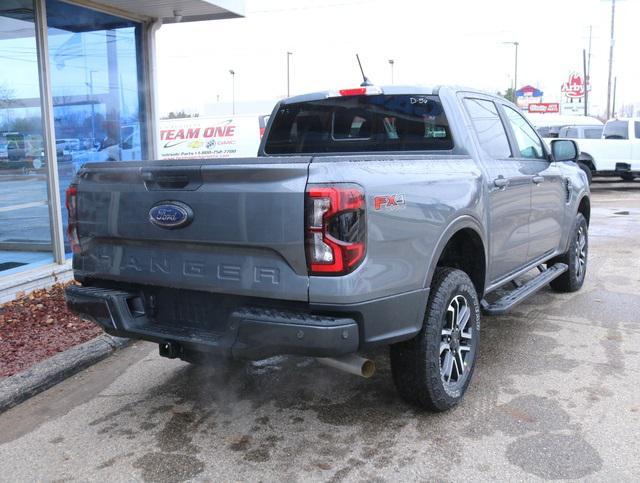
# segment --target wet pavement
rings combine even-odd
[[[0,416],[0,480],[117,481],[196,481],[399,480],[536,480],[540,479],[635,480],[640,473],[640,301],[640,183],[594,181],[588,274],[583,290],[573,294],[558,294],[546,289],[505,317],[483,317],[480,359],[470,388],[461,406],[445,414],[423,413],[403,403],[395,393],[384,349],[374,354],[379,370],[370,381],[334,371],[306,358],[281,357],[250,364],[202,368],[158,357],[156,346],[140,342]]]

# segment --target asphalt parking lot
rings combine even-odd
[[[505,317],[483,317],[480,359],[471,386],[461,406],[445,414],[422,413],[403,403],[395,393],[384,351],[374,354],[379,371],[368,381],[324,367],[310,359],[281,357],[244,366],[200,368],[158,357],[156,346],[140,342],[0,416],[0,479],[7,481],[48,480],[67,481],[182,481],[191,479],[209,481],[369,480],[535,480],[539,479],[636,480],[640,472],[640,263],[640,184],[595,180],[593,188],[589,265],[585,286],[577,293],[560,295],[546,289]]]

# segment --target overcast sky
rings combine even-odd
[[[163,26],[158,33],[158,69],[160,113],[182,109],[201,112],[205,103],[231,102],[231,68],[235,71],[236,101],[278,99],[286,94],[286,52],[291,50],[291,94],[356,85],[361,81],[354,54],[359,53],[368,77],[376,84],[391,83],[390,59],[395,59],[394,80],[396,84],[460,84],[492,91],[503,91],[513,83],[514,47],[503,42],[520,41],[518,87],[531,83],[545,92],[545,101],[559,101],[560,87],[572,70],[582,71],[582,49],[588,47],[589,25],[593,28],[591,67],[593,108],[603,111],[606,103],[611,1],[607,0],[330,0],[246,0],[246,18],[170,25]],[[616,0],[614,73],[618,78],[617,103],[640,102],[640,0]]]

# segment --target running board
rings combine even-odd
[[[502,297],[493,303],[489,304],[486,300],[482,300],[481,305],[483,312],[488,315],[500,315],[505,313],[511,309],[516,305],[534,294],[553,280],[563,274],[568,268],[567,264],[559,263],[555,263],[554,265],[544,270],[540,274]]]

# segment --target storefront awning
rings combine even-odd
[[[115,14],[136,17],[141,20],[161,19],[165,23],[170,23],[198,21],[244,17],[245,0],[118,0],[78,0],[69,2],[83,5],[110,10]]]

